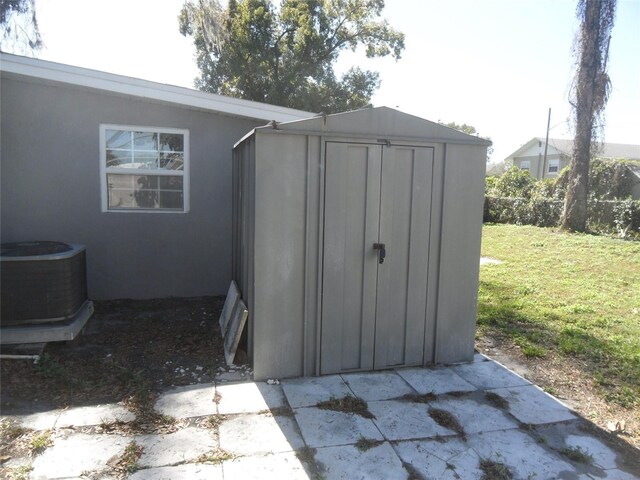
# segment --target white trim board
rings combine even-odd
[[[280,122],[304,119],[314,115],[314,113],[235,98],[129,77],[58,63],[3,53],[0,53],[0,71],[25,76],[75,85],[160,101],[172,103],[244,117],[268,121],[273,120]]]

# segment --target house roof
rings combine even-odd
[[[597,156],[600,158],[623,158],[633,160],[640,160],[640,145],[611,143],[605,143],[600,145]],[[573,148],[573,140],[567,139],[557,139],[549,138],[548,144],[561,153],[567,155],[571,155]],[[535,137],[504,159],[508,160],[519,156],[538,142],[545,143],[545,137]]]
[[[259,127],[255,129],[266,133],[282,131],[342,136],[372,136],[384,140],[388,138],[424,141],[426,139],[435,142],[482,145],[489,146],[491,142],[485,139],[470,135],[434,122],[387,107],[369,107],[362,109],[330,115],[320,115],[305,119],[278,124],[275,128],[271,126]]]
[[[102,90],[119,94],[135,96],[156,101],[167,102],[198,109],[218,112],[231,115],[268,121],[273,120],[281,122],[296,120],[314,115],[314,113],[219,95],[182,87],[175,86],[79,67],[4,53],[0,53],[0,72],[7,77],[26,77]]]

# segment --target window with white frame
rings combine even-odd
[[[559,164],[560,160],[558,159],[550,159],[548,162],[548,172],[549,174],[558,173],[559,169]]]
[[[188,130],[179,129],[123,126],[115,125],[100,125],[102,203],[103,211],[171,212],[187,212],[189,207],[189,134]]]
[[[521,160],[520,169],[523,170],[530,171],[530,161],[528,160],[523,160],[522,162]]]

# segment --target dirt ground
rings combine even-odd
[[[17,413],[26,408],[45,409],[124,401],[143,388],[155,392],[173,386],[211,382],[219,368],[225,367],[222,342],[218,327],[218,319],[224,300],[221,296],[182,299],[166,299],[143,301],[121,300],[95,303],[95,312],[81,335],[71,342],[55,342],[47,345],[38,364],[25,360],[4,360],[0,366],[2,391],[0,407],[3,414]]]

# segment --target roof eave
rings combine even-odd
[[[266,120],[289,121],[302,119],[314,115],[314,113],[219,95],[171,85],[119,75],[63,64],[2,53],[0,53],[0,71],[18,75],[91,88],[132,96],[166,102],[243,117]]]

